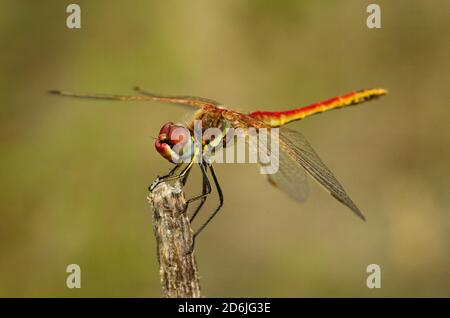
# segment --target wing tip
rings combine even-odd
[[[331,194],[332,196],[340,202],[351,210],[356,216],[362,220],[362,221],[367,222],[367,221],[364,215],[348,196],[344,199],[339,197],[334,194]]]
[[[354,209],[353,211],[356,215],[358,217],[364,222],[367,222],[367,220],[361,211],[359,209],[355,211]]]
[[[365,217],[361,211],[359,209],[353,202],[348,202],[350,203],[344,203],[347,207],[351,209],[354,214],[360,219],[365,222],[367,222],[366,218]]]

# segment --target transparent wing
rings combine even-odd
[[[308,195],[309,191],[306,174],[304,169],[297,159],[297,156],[291,154],[287,149],[289,149],[289,141],[280,134],[279,128],[272,128],[261,120],[242,114],[237,114],[229,119],[233,128],[242,128],[247,129],[247,141],[250,149],[250,153],[257,153],[261,171],[265,173],[269,181],[272,185],[285,193],[291,198],[297,201],[301,202],[305,201]],[[272,157],[271,161],[276,158],[278,169],[275,173],[270,173],[271,164],[265,164],[261,162],[261,148],[266,155]],[[258,138],[251,139],[250,128],[255,128],[259,130]],[[267,138],[261,140],[259,138],[262,133],[263,128],[267,134]],[[273,145],[276,143],[277,153],[274,155]],[[278,133],[274,134],[276,130]]]
[[[342,186],[316,153],[302,134],[296,131],[283,127],[278,130],[279,134],[278,142],[279,150],[279,169],[276,173],[267,175],[271,183],[279,188],[290,196],[298,201],[302,201],[307,197],[308,191],[304,170],[329,192],[334,198],[349,208],[359,217],[364,220],[364,216],[347,194]],[[263,128],[269,128],[271,127],[259,119],[248,116],[236,114],[232,119],[232,127],[237,128],[246,128],[253,127],[260,130]],[[257,149],[261,146],[258,140],[258,147],[255,148],[255,142],[250,139],[249,143],[250,149]],[[263,146],[270,149],[269,153],[273,152],[267,142]],[[268,129],[272,136],[276,128]]]
[[[134,90],[144,95],[151,97],[157,100],[170,102],[184,104],[201,107],[205,105],[214,106],[219,106],[223,103],[210,99],[196,96],[189,96],[181,95],[183,96],[169,95],[163,95],[157,94],[145,89],[135,86]]]
[[[290,153],[285,150],[288,146],[282,136],[279,137],[279,165],[277,173],[267,175],[269,183],[287,194],[291,198],[297,201],[302,202],[308,198],[309,190],[306,174],[304,170]]]
[[[308,195],[309,191],[306,174],[303,168],[296,159],[297,158],[284,150],[290,147],[282,137],[281,139],[276,129],[263,129],[266,127],[260,127],[258,133],[253,140],[250,135],[248,139],[250,151],[256,157],[261,169],[260,172],[266,175],[270,184],[284,192],[291,198],[300,202],[305,201]]]
[[[268,180],[271,184],[285,193],[291,198],[297,201],[302,202],[306,200],[309,193],[309,189],[306,176],[304,170],[298,168],[290,158],[286,156],[282,153],[280,153],[280,163],[279,170],[274,174],[268,174]]]
[[[54,90],[49,91],[49,93],[69,97],[79,98],[96,99],[110,100],[125,101],[160,101],[173,103],[178,104],[191,106],[200,108],[206,106],[217,106],[221,104],[217,102],[209,99],[199,97],[189,96],[177,96],[161,95],[148,92],[137,87],[134,89],[145,96],[132,96],[118,95],[102,94],[80,93],[75,93],[66,91]]]
[[[364,220],[365,220],[363,215],[347,194],[342,186],[331,172],[321,160],[314,150],[302,134],[296,131],[285,128],[281,128],[280,131],[280,163],[286,155],[289,159],[290,166],[294,166],[293,162],[296,162],[296,169],[300,169],[301,166],[304,169],[336,199],[348,207],[359,217]]]

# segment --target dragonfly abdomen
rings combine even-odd
[[[290,110],[278,112],[258,111],[250,113],[249,116],[260,120],[273,127],[278,127],[286,124],[290,122],[303,119],[303,118],[330,110],[342,107],[356,105],[370,100],[386,94],[386,90],[379,88],[374,89],[365,89],[355,92],[351,92],[344,95],[335,97],[321,102]]]

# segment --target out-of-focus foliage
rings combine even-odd
[[[145,200],[147,184],[171,167],[153,150],[152,139],[166,121],[186,121],[191,114],[181,107],[155,103],[127,103],[63,99],[44,93],[52,88],[91,92],[130,93],[132,85],[141,85],[163,93],[199,95],[216,99],[241,110],[281,110],[331,97],[357,88],[382,86],[391,92],[388,96],[365,105],[316,116],[290,126],[303,132],[369,219],[363,223],[312,182],[310,198],[305,204],[297,204],[270,186],[252,165],[223,165],[216,167],[225,195],[224,209],[197,240],[197,257],[205,296],[450,296],[450,152],[449,119],[450,30],[449,1],[377,1],[382,10],[382,30],[369,30],[366,26],[368,1],[353,0],[345,1],[77,1],[82,10],[82,30],[66,29],[66,1],[2,1],[0,13],[0,296],[106,296],[161,296],[149,206]],[[82,289],[69,291],[65,285],[67,264],[78,263],[82,270]],[[375,263],[382,267],[382,289],[370,291],[366,286],[366,265]],[[201,190],[197,171],[187,186],[188,195]],[[210,197],[205,213],[216,204],[216,196]]]

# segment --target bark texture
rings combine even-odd
[[[172,185],[161,182],[150,194],[148,198],[152,208],[153,214],[153,229],[157,244],[157,254],[159,265],[160,278],[163,290],[164,297],[173,298],[181,297],[186,298],[195,298],[200,297],[200,288],[198,270],[193,251],[189,253],[192,245],[193,235],[189,220],[185,212],[186,203],[183,192],[179,183]]]

